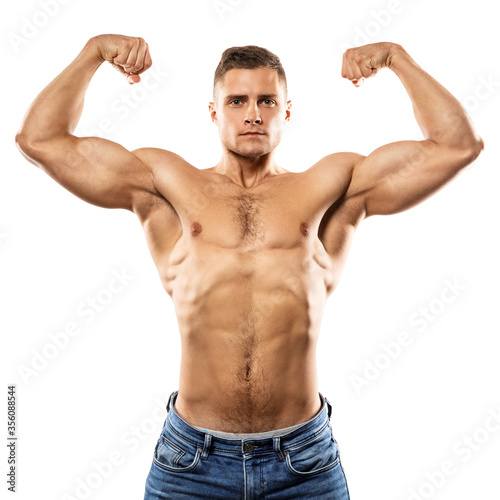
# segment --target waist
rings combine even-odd
[[[285,377],[280,373],[273,377],[270,372],[267,377],[262,375],[252,382],[236,383],[222,373],[212,374],[208,371],[203,371],[209,382],[187,383],[185,378],[180,378],[179,397],[176,397],[175,410],[182,419],[194,427],[232,433],[258,433],[278,429],[289,428],[309,420],[317,414],[323,403],[318,395],[316,378],[304,375],[300,381],[295,376]],[[297,368],[298,373],[304,372]]]
[[[296,446],[310,437],[319,433],[329,426],[332,409],[330,402],[322,394],[318,393],[321,404],[321,408],[314,417],[305,422],[290,427],[255,433],[233,433],[201,428],[190,424],[179,415],[175,408],[175,401],[179,391],[175,391],[170,396],[167,408],[168,413],[165,423],[171,431],[175,432],[178,438],[191,444],[203,448],[209,435],[212,448],[220,452],[233,453],[244,453],[251,452],[255,454],[275,452],[278,437],[282,450]]]

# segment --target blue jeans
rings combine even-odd
[[[167,417],[154,451],[153,462],[146,481],[145,500],[184,499],[243,499],[248,500],[265,498],[272,500],[293,499],[350,500],[343,468],[340,461],[338,445],[333,435],[330,420],[332,407],[328,400],[318,393],[323,404],[317,415],[310,420],[297,426],[290,432],[288,427],[283,434],[280,430],[251,434],[240,434],[220,433],[199,428],[189,424],[176,413],[174,404],[178,391],[171,393],[167,407]],[[239,438],[230,438],[226,436],[239,436]]]

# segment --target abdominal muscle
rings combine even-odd
[[[219,431],[239,433],[263,432],[292,426],[307,421],[320,410],[316,368],[316,345],[326,294],[320,267],[314,265],[306,247],[265,249],[250,251],[239,251],[202,245],[198,248],[192,245],[170,272],[171,286],[181,337],[182,351],[179,390],[175,405],[176,412],[189,423],[196,426]]]

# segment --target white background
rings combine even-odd
[[[342,48],[380,40],[401,43],[417,62],[465,104],[487,147],[478,160],[432,199],[400,215],[370,218],[359,227],[340,285],[326,306],[318,351],[320,391],[334,404],[332,422],[353,500],[464,499],[500,499],[500,423],[493,425],[489,415],[500,413],[498,299],[498,158],[500,73],[497,17],[489,0],[469,2],[418,0],[386,0],[349,2],[221,0],[218,10],[213,1],[143,1],[51,0],[42,8],[43,0],[10,2],[2,18],[2,95],[0,197],[1,343],[2,360],[1,435],[6,435],[6,384],[18,384],[18,499],[141,499],[169,393],[178,388],[180,345],[173,305],[161,286],[138,221],[131,212],[96,208],[76,198],[23,158],[13,142],[27,108],[40,91],[73,60],[89,38],[102,32],[142,36],[150,46],[156,80],[149,78],[149,89],[137,90],[108,65],[101,66],[90,85],[77,135],[85,135],[100,127],[112,130],[103,135],[131,149],[150,145],[174,151],[201,169],[215,165],[221,156],[217,131],[209,117],[213,72],[225,47],[256,43],[279,54],[287,74],[294,115],[278,151],[278,162],[288,170],[303,171],[329,152],[353,151],[365,154],[390,141],[422,138],[412,113],[411,103],[399,79],[387,69],[357,88],[340,76]],[[127,284],[90,322],[78,312],[89,297],[111,298],[106,290],[113,271],[128,274]],[[404,331],[413,342],[388,359],[381,344],[393,342]],[[58,351],[51,338],[75,322],[81,331]],[[440,299],[448,281],[460,286],[448,304]],[[352,376],[372,377],[357,391]],[[0,455],[2,478],[7,469],[7,447]],[[453,472],[445,476],[436,473],[447,460]],[[364,373],[369,362],[385,367],[378,372]],[[421,306],[435,312],[426,321],[420,316]],[[21,376],[20,368],[37,366],[30,376]],[[114,459],[112,470],[101,463]],[[8,484],[2,479],[2,498]]]

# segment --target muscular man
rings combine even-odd
[[[295,498],[348,499],[347,485],[330,423],[331,404],[318,390],[315,352],[324,304],[337,285],[357,225],[368,216],[400,212],[414,206],[438,190],[478,156],[484,146],[459,101],[416,64],[400,44],[376,43],[349,50],[343,55],[342,76],[357,84],[386,67],[394,71],[408,91],[424,140],[389,143],[366,156],[345,152],[328,155],[303,172],[291,172],[275,163],[274,151],[291,116],[285,74],[277,56],[257,46],[234,47],[225,51],[215,73],[213,101],[209,104],[210,116],[219,130],[223,153],[218,164],[202,171],[172,152],[155,148],[142,148],[130,152],[118,144],[101,138],[73,136],[83,108],[85,91],[96,69],[106,60],[123,73],[132,85],[153,64],[145,40],[117,35],[101,35],[90,39],[76,59],[36,97],[15,140],[24,156],[81,199],[101,207],[127,209],[138,215],[164,287],[174,302],[182,343],[179,389],[171,394],[164,427],[158,440],[146,486],[146,499],[187,498]]]

